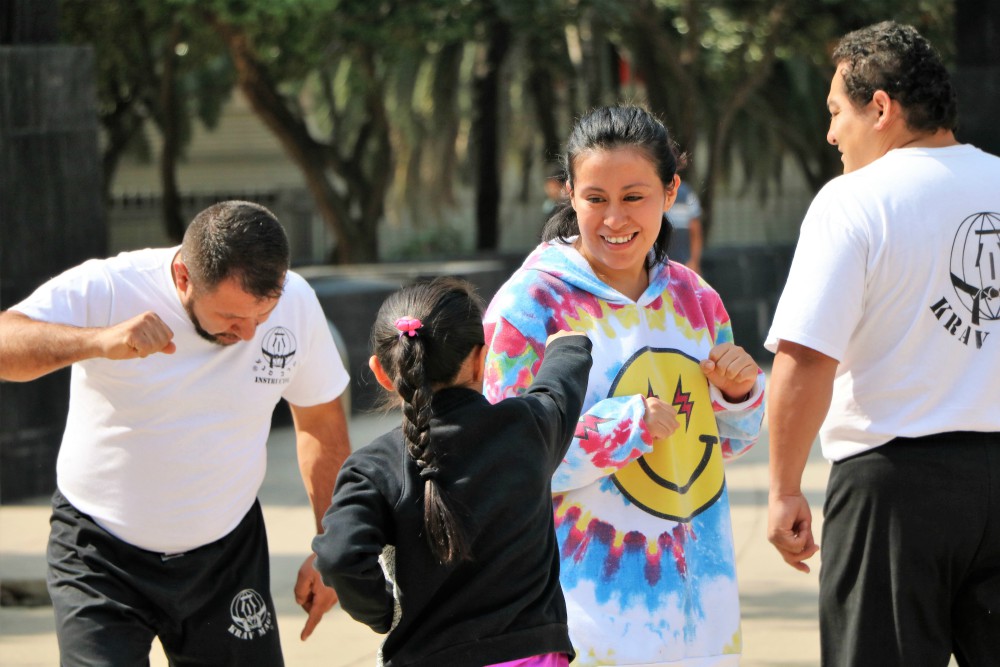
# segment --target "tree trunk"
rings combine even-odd
[[[163,52],[163,69],[160,81],[160,108],[162,109],[161,130],[163,141],[160,159],[160,176],[162,196],[162,212],[165,233],[172,241],[179,243],[183,238],[185,226],[176,174],[176,165],[180,147],[180,141],[178,124],[180,112],[176,92],[176,72],[177,58],[175,49],[181,38],[181,25],[175,21],[171,26]]]
[[[699,69],[691,62],[685,63],[684,59],[691,60],[697,58],[697,51],[684,48],[670,37],[672,31],[662,27],[665,20],[653,3],[648,0],[643,0],[633,5],[631,22],[632,26],[630,43],[637,74],[644,81],[651,111],[657,114],[667,125],[675,141],[687,152],[693,152],[699,139],[698,120],[702,111],[698,108],[702,101],[696,81],[691,74]]]
[[[369,92],[369,123],[359,134],[346,160],[342,160],[334,147],[323,144],[313,139],[304,121],[291,112],[255,54],[246,35],[236,27],[226,24],[210,13],[205,17],[222,37],[234,62],[239,86],[256,114],[279,140],[289,157],[302,170],[308,190],[320,215],[333,231],[336,238],[335,258],[342,263],[372,262],[377,260],[377,220],[381,216],[387,184],[391,181],[391,152],[388,141],[384,111],[370,100],[380,99],[382,90]],[[380,165],[373,167],[374,174],[373,183],[367,183],[362,172],[366,146],[374,131],[382,161]],[[329,168],[347,185],[347,194],[339,193],[326,174]],[[354,208],[361,210],[359,216],[353,220],[350,212]]]
[[[709,139],[709,160],[704,188],[702,227],[704,240],[708,240],[711,228],[714,194],[721,177],[725,148],[728,144],[732,127],[737,115],[744,107],[752,94],[765,83],[771,73],[772,66],[776,58],[775,47],[790,4],[790,0],[783,0],[772,7],[766,16],[767,37],[761,47],[763,56],[755,62],[753,68],[745,73],[741,83],[727,99],[721,101],[722,112]]]
[[[101,118],[101,123],[104,129],[107,140],[101,157],[103,182],[102,187],[103,199],[107,205],[111,199],[111,186],[119,163],[127,147],[141,126],[137,115],[131,111],[135,99],[126,101],[120,101],[113,112]]]
[[[554,80],[547,59],[538,55],[545,53],[541,44],[529,43],[530,68],[527,83],[534,106],[539,131],[542,137],[544,168],[543,177],[547,177],[559,162],[563,139],[558,128],[558,121],[556,117],[557,103]]]
[[[432,93],[434,114],[433,121],[433,154],[437,156],[436,164],[437,168],[433,170],[433,178],[437,179],[434,188],[439,194],[440,203],[447,206],[455,205],[456,199],[452,180],[452,176],[456,171],[456,145],[460,124],[460,118],[457,112],[458,104],[458,92],[464,43],[458,41],[446,43],[441,49],[436,61]]]
[[[474,124],[473,135],[476,148],[476,212],[477,228],[476,251],[495,251],[499,245],[499,212],[501,196],[502,165],[499,133],[501,98],[501,68],[510,45],[510,25],[495,15],[487,27],[489,38],[482,70],[474,82],[474,91],[476,120]]]

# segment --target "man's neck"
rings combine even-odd
[[[892,148],[941,148],[958,145],[959,143],[955,137],[952,130],[941,129],[933,132],[924,132],[918,133],[912,132],[900,139]]]

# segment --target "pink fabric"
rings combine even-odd
[[[568,667],[569,662],[566,654],[562,653],[551,653],[527,658],[504,662],[486,666],[487,667]]]

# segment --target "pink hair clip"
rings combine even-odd
[[[420,320],[409,316],[405,316],[397,319],[395,322],[395,326],[400,332],[400,337],[407,333],[410,337],[416,336],[416,330],[422,328],[423,324]]]

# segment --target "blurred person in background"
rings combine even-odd
[[[694,190],[683,179],[679,186],[676,200],[667,215],[672,228],[670,243],[668,254],[671,260],[684,264],[697,273],[701,274],[701,260],[703,245],[702,225],[701,221],[702,211],[700,200]]]

